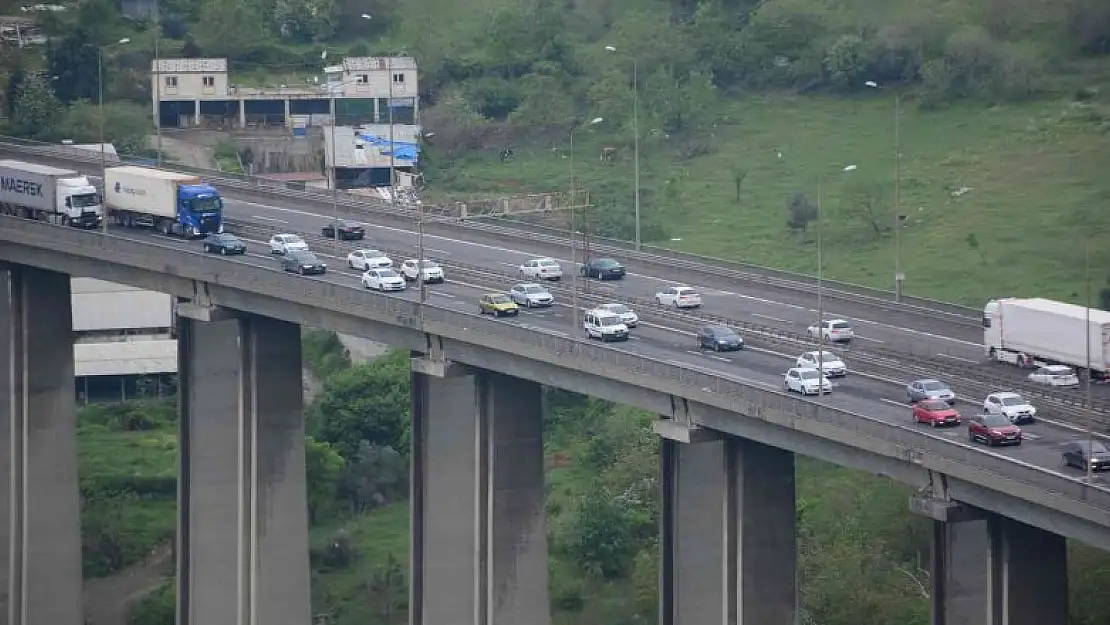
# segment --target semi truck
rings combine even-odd
[[[106,208],[110,220],[117,225],[134,228],[151,228],[163,234],[194,238],[222,231],[222,200],[217,190],[197,176],[134,166],[119,166],[106,169],[104,183]]]
[[[0,160],[0,213],[85,228],[98,227],[103,217],[101,199],[96,188],[87,177],[75,171],[15,160]]]
[[[1007,298],[988,301],[983,311],[984,344],[986,354],[991,360],[1008,363],[1023,367],[1036,367],[1054,364],[1068,365],[1081,371],[1087,369],[1094,380],[1105,380],[1110,369],[1110,312],[1041,298]]]

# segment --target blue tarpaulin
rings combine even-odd
[[[382,154],[389,156],[392,150],[394,160],[413,161],[417,161],[419,154],[419,146],[414,143],[394,140],[391,148],[389,138],[360,132],[356,136],[366,143],[383,149]]]

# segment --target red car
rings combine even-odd
[[[939,400],[922,400],[912,406],[912,413],[915,423],[925,423],[935,427],[942,426],[957,425],[961,423],[961,415],[945,401]]]
[[[968,423],[968,432],[971,442],[980,442],[990,446],[999,445],[1020,445],[1022,441],[1022,430],[1003,415],[986,413],[975,416]]]

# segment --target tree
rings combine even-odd
[[[352,512],[364,512],[403,498],[408,494],[408,464],[404,456],[392,448],[373,446],[363,440],[355,456],[346,466],[339,477],[337,496],[349,503]]]
[[[140,154],[147,146],[147,138],[152,128],[149,112],[139,105],[125,102],[115,102],[105,103],[103,107],[86,100],[77,100],[66,112],[59,126],[59,133],[62,137],[80,143],[100,143],[100,124],[103,119],[104,131],[104,140],[113,144],[121,154]]]
[[[568,529],[565,550],[578,566],[592,575],[605,580],[612,580],[626,575],[632,563],[631,559],[638,549],[635,536],[633,514],[624,500],[617,496],[595,480],[582,496]]]
[[[26,76],[22,91],[16,98],[10,123],[11,132],[18,136],[44,141],[49,141],[55,139],[62,114],[62,108],[49,84],[42,76],[36,74]]]
[[[9,77],[7,87],[5,91],[5,110],[6,116],[10,119],[15,115],[16,105],[27,79],[27,74],[21,65],[13,69]]]
[[[398,617],[404,619],[406,614],[404,610],[405,605],[406,581],[402,563],[395,557],[393,553],[389,552],[384,563],[373,575],[369,589],[380,597],[382,624],[387,625],[393,625],[398,621]]]
[[[342,456],[328,444],[307,436],[305,441],[307,494],[310,521],[314,521],[328,512],[335,502],[338,491],[339,478],[346,464]]]
[[[51,44],[47,51],[49,72],[55,85],[56,95],[61,102],[68,104],[79,99],[97,100],[99,93],[99,82],[101,75],[100,59],[101,49],[85,26],[80,26],[59,41]],[[109,61],[111,57],[105,56],[104,61]]]
[[[738,207],[741,202],[741,192],[743,183],[747,175],[747,170],[741,167],[737,167],[733,169],[733,179],[735,194],[735,203]]]
[[[333,375],[325,382],[323,390],[310,407],[310,431],[316,439],[331,444],[349,463],[354,461],[363,441],[375,446],[406,449],[410,404],[410,377],[407,354],[399,351],[372,363],[358,366]]]
[[[982,265],[987,265],[987,259],[985,253],[981,248],[977,235],[973,232],[969,232],[966,237],[965,241],[969,248],[979,254]]]
[[[200,21],[194,29],[198,36],[198,43],[207,55],[214,57],[239,57],[270,39],[267,29],[270,23],[269,19],[259,19],[260,15],[269,15],[269,11],[253,0],[203,0]]]
[[[856,183],[850,188],[848,201],[844,211],[846,217],[861,222],[871,230],[873,237],[878,238],[883,232],[888,232],[891,228],[886,220],[892,216],[882,211],[883,188],[880,184],[864,183]]]
[[[801,231],[804,237],[807,231],[808,224],[817,218],[817,207],[811,203],[804,193],[796,192],[787,199],[787,224],[788,228],[794,231]]]

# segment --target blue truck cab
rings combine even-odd
[[[220,194],[213,186],[205,183],[184,185],[178,186],[177,209],[178,225],[183,235],[190,237],[197,237],[223,232],[223,222],[222,218],[223,204]]]

